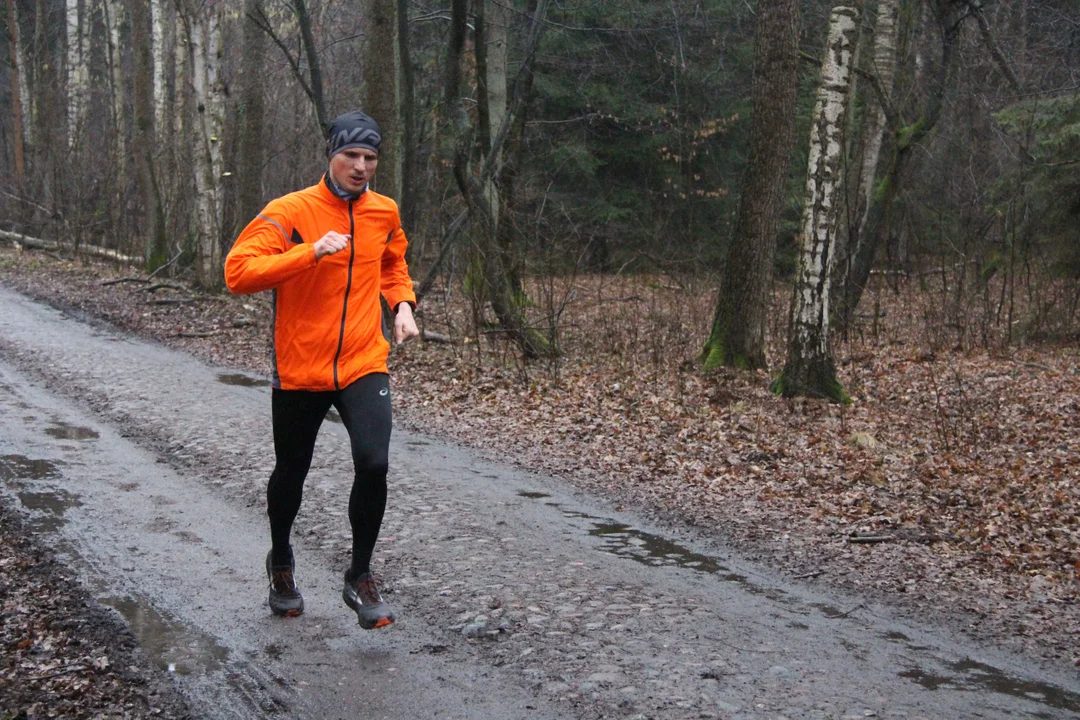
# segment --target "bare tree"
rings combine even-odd
[[[242,63],[240,96],[240,114],[237,162],[237,196],[236,227],[229,234],[234,237],[260,210],[264,205],[262,178],[264,164],[266,104],[263,72],[266,61],[266,37],[253,18],[264,17],[263,0],[244,0],[243,40],[244,50]]]
[[[842,178],[843,133],[846,125],[854,54],[858,41],[861,0],[834,5],[830,15],[828,39],[823,57],[812,121],[806,188],[801,227],[801,245],[792,306],[791,327],[786,364],[780,376],[773,384],[773,391],[786,396],[803,395],[846,401],[848,397],[837,379],[829,341],[829,276],[832,263]]]
[[[378,172],[375,178],[376,191],[398,200],[401,198],[402,171],[401,66],[398,41],[397,0],[366,0],[365,5],[366,26],[364,41],[364,110],[379,122],[382,133]]]
[[[14,0],[8,0],[7,4],[9,32],[10,66],[14,136],[14,155],[16,179],[21,186],[25,183],[25,160],[23,130],[23,112],[21,92],[25,85],[23,78],[25,71],[22,67],[19,56],[19,42],[18,23]]]
[[[153,56],[148,4],[143,0],[128,0],[128,11],[132,28],[132,53],[134,76],[134,93],[133,97],[134,119],[133,155],[138,176],[137,188],[140,196],[138,205],[143,211],[143,226],[146,266],[148,270],[155,270],[166,261],[167,245],[165,215],[154,160],[155,140],[154,131],[153,80]]]
[[[940,36],[941,54],[936,73],[928,89],[918,117],[914,121],[897,128],[884,175],[870,195],[870,202],[860,227],[860,240],[850,253],[843,285],[838,290],[838,304],[834,319],[837,329],[843,332],[847,329],[870,276],[878,247],[889,240],[895,224],[894,205],[904,181],[915,150],[931,133],[941,117],[946,95],[953,84],[958,41],[961,25],[968,13],[965,0],[933,0],[929,7]],[[902,123],[903,119],[897,118],[896,123]]]
[[[701,355],[706,367],[724,365],[745,368],[763,368],[767,366],[765,343],[774,257],[786,182],[789,176],[796,116],[795,107],[798,72],[798,0],[779,0],[760,4],[757,17],[755,66],[752,88],[752,116],[750,136],[750,157],[740,197],[739,212],[729,250],[712,329]]]
[[[66,48],[68,147],[74,148],[80,137],[85,119],[89,89],[89,22],[88,1],[66,0],[65,11],[67,33],[66,38]]]
[[[202,287],[215,287],[221,284],[222,187],[221,182],[223,168],[222,141],[225,105],[222,72],[223,47],[222,32],[223,0],[213,0],[197,6],[188,5],[183,12],[191,72],[192,90],[196,107],[195,133],[192,138],[194,152],[197,220],[196,277]]]

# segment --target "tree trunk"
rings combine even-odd
[[[871,274],[877,249],[883,243],[887,243],[894,224],[894,201],[901,187],[915,148],[934,128],[940,117],[945,95],[952,84],[956,60],[956,48],[964,9],[947,0],[934,0],[933,11],[940,28],[942,47],[942,55],[936,78],[929,89],[921,115],[917,121],[896,131],[891,155],[883,178],[874,189],[860,234],[862,239],[850,259],[848,273],[838,291],[840,298],[834,320],[837,330],[846,333]]]
[[[375,190],[396,200],[401,199],[402,169],[402,146],[400,91],[400,68],[397,11],[397,0],[368,0],[364,11],[367,19],[364,46],[364,110],[379,122],[382,134],[377,175],[374,179]]]
[[[165,29],[168,24],[164,15],[165,9],[162,0],[150,0],[151,31],[152,39],[154,68],[153,81],[153,104],[155,116],[155,126],[157,134],[163,133],[167,123],[166,82],[166,74]]]
[[[245,0],[245,17],[243,21],[243,53],[240,103],[239,146],[237,157],[237,192],[236,225],[229,234],[235,238],[242,228],[257,215],[265,203],[263,197],[263,168],[264,162],[266,104],[262,73],[266,63],[266,36],[251,18],[263,14],[263,0]]]
[[[89,58],[88,46],[89,16],[88,8],[81,8],[80,0],[65,0],[66,31],[67,92],[68,148],[75,148],[81,137],[86,111],[89,86],[88,62]]]
[[[111,226],[116,240],[125,235],[126,220],[127,176],[127,117],[124,104],[125,95],[120,40],[120,30],[122,23],[122,5],[116,0],[102,0],[102,7],[106,29],[106,56],[109,72],[109,88],[111,99],[113,174],[112,180],[113,196],[110,203]]]
[[[829,281],[841,193],[844,132],[852,71],[853,52],[858,41],[859,17],[862,7],[860,0],[834,6],[830,16],[828,41],[824,54],[812,121],[805,198],[801,226],[801,246],[798,271],[796,277],[787,361],[781,375],[773,384],[773,391],[786,396],[803,395],[845,402],[848,397],[837,379],[829,341]]]
[[[146,267],[149,272],[155,270],[166,261],[167,245],[165,218],[157,186],[153,157],[154,152],[153,61],[149,12],[146,0],[128,0],[128,12],[132,27],[132,59],[134,79],[134,126],[133,151],[138,177],[139,204],[144,214],[145,249]]]
[[[789,177],[796,116],[795,107],[798,72],[799,0],[779,0],[760,5],[757,18],[755,62],[752,90],[752,117],[750,135],[750,158],[740,197],[739,212],[729,250],[712,329],[700,356],[707,368],[721,365],[748,368],[766,368],[765,344],[776,241],[786,184]]]
[[[224,121],[224,89],[221,73],[221,64],[223,56],[222,33],[222,5],[218,2],[209,2],[188,14],[187,22],[192,74],[192,87],[197,111],[194,138],[195,179],[198,239],[197,243],[196,276],[198,284],[206,289],[221,285],[222,161],[221,138]]]
[[[27,49],[28,43],[23,35],[19,21],[19,15],[16,2],[12,0],[10,13],[17,38],[15,43],[17,78],[21,110],[22,131],[24,150],[24,159],[31,154],[35,142],[34,127],[34,102],[31,90],[31,81],[32,73],[28,58]]]
[[[305,0],[292,0],[293,8],[300,28],[303,47],[308,62],[310,82],[309,89],[311,99],[321,133],[325,133],[331,119],[327,117],[322,80],[321,66],[313,34],[311,18]]]
[[[467,0],[453,0],[450,39],[448,48],[445,105],[454,114],[457,134],[454,162],[454,176],[467,205],[468,215],[478,247],[479,267],[476,274],[476,291],[479,302],[489,301],[502,329],[520,348],[527,359],[557,354],[557,349],[548,338],[527,325],[524,310],[524,298],[511,287],[507,256],[498,245],[494,219],[484,189],[494,172],[493,156],[499,152],[509,133],[509,125],[515,113],[521,112],[522,98],[519,83],[515,83],[514,105],[493,136],[483,170],[477,178],[469,167],[475,135],[461,96],[461,65],[467,25]],[[521,75],[531,72],[537,39],[548,0],[539,0],[530,27]]]
[[[843,291],[856,258],[866,253],[863,247],[868,241],[866,231],[874,196],[876,177],[886,130],[887,114],[880,95],[890,102],[894,82],[899,31],[898,14],[898,0],[879,0],[877,21],[874,32],[874,47],[871,71],[876,79],[876,91],[872,92],[861,130],[862,139],[860,145],[862,152],[855,203],[855,220],[845,235],[841,237],[836,253],[835,271],[831,284],[836,304],[833,314],[837,330],[846,334],[848,326],[847,320],[855,310],[846,308],[847,294]]]
[[[8,0],[7,4],[9,32],[10,66],[10,82],[12,98],[15,173],[17,182],[21,187],[25,182],[25,160],[23,130],[23,115],[22,98],[20,92],[24,86],[22,79],[25,73],[20,62],[19,53],[19,41],[18,22],[14,0]]]
[[[397,0],[398,48],[402,85],[401,90],[401,134],[402,162],[401,197],[399,201],[399,207],[402,224],[408,231],[416,227],[417,204],[416,189],[417,176],[419,169],[418,165],[416,140],[417,124],[415,95],[415,83],[410,50],[407,0]]]

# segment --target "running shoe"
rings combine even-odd
[[[360,626],[365,629],[380,629],[394,623],[396,618],[394,613],[382,599],[372,574],[368,571],[350,580],[350,573],[346,571],[343,593],[343,598],[346,604],[357,613]]]
[[[274,615],[290,617],[300,615],[304,608],[303,598],[296,585],[294,577],[295,564],[290,551],[289,565],[271,566],[271,555],[269,551],[266,558],[266,569],[269,582],[269,605]]]

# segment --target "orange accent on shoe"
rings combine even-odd
[[[392,625],[394,621],[387,617],[383,617],[378,620],[375,625],[373,629],[380,629]]]

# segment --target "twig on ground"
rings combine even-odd
[[[109,286],[127,282],[138,283],[148,283],[150,279],[128,276],[110,280],[102,281],[99,286]]]
[[[171,289],[183,292],[189,292],[189,289],[179,284],[166,282],[159,282],[137,290],[140,292],[155,292],[161,289]]]
[[[793,579],[798,580],[813,578],[819,577],[826,572],[823,570],[817,570],[811,572],[794,576]]]
[[[188,297],[186,298],[158,298],[147,301],[147,304],[156,305],[175,305],[193,302],[197,299],[192,297]]]
[[[847,542],[852,543],[870,544],[888,542],[894,541],[896,538],[890,535],[853,535],[846,538]]]
[[[203,338],[212,337],[218,335],[220,331],[200,331],[190,332],[180,331],[176,333],[176,337],[181,338]]]
[[[58,671],[45,675],[31,677],[27,680],[33,682],[42,681],[89,669],[86,665],[79,664],[79,665],[70,666]]]

